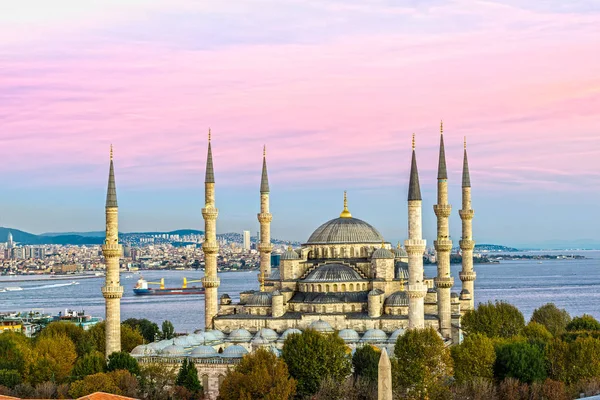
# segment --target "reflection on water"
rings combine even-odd
[[[499,264],[474,264],[477,275],[475,290],[476,302],[485,302],[489,300],[505,300],[517,306],[529,318],[534,309],[547,302],[553,302],[573,315],[590,314],[600,320],[600,251],[581,252],[590,259],[580,260],[544,260],[541,265],[536,261],[504,261]],[[104,318],[104,300],[100,291],[104,278],[78,280],[75,284],[64,282],[50,284],[43,281],[25,281],[10,283],[10,277],[0,277],[0,288],[8,286],[19,286],[25,290],[0,293],[0,311],[23,311],[42,307],[46,312],[57,313],[65,308],[83,309],[91,315]],[[160,324],[167,319],[173,322],[178,332],[189,332],[204,326],[204,296],[135,296],[132,290],[137,280],[137,275],[122,274],[121,283],[124,287],[122,302],[122,319],[133,318],[146,318]],[[234,301],[239,300],[239,291],[258,288],[257,276],[255,272],[231,272],[220,274],[221,282],[219,293],[228,293]],[[180,286],[184,276],[189,280],[202,278],[202,272],[188,271],[148,271],[143,273],[144,278],[151,281],[157,281],[164,277],[166,286]],[[460,281],[457,276],[461,265],[452,265],[451,270],[455,280],[454,291],[460,291]],[[425,270],[426,276],[435,276],[436,265],[426,265]]]

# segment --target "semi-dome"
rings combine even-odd
[[[384,305],[387,306],[408,306],[409,304],[408,295],[406,291],[398,291],[393,293],[385,300]]]
[[[350,244],[354,243],[367,244],[379,244],[384,240],[381,234],[372,226],[366,222],[356,218],[348,217],[340,217],[326,222],[315,230],[309,238],[306,244]]]
[[[336,263],[329,263],[327,264],[323,264],[312,271],[301,281],[306,282],[337,282],[360,281],[367,281],[356,270],[349,266]]]
[[[210,346],[202,345],[193,349],[190,354],[191,357],[202,358],[210,358],[217,357],[218,355],[217,351],[212,347]]]
[[[358,342],[360,338],[358,333],[355,330],[351,329],[343,329],[339,331],[338,336],[342,339],[347,343],[353,343]]]
[[[178,345],[173,344],[166,347],[161,351],[161,355],[168,356],[182,356],[186,353],[183,347]]]
[[[383,330],[377,329],[370,329],[365,332],[365,333],[362,338],[362,342],[379,343],[384,342],[388,339],[386,334]]]
[[[236,329],[232,331],[229,335],[229,340],[232,342],[249,342],[252,338],[252,334],[248,331],[246,329],[240,328],[241,329]]]
[[[248,354],[248,352],[243,346],[237,345],[231,345],[233,346],[228,346],[223,352],[220,357],[227,358],[241,358],[246,354]]]
[[[246,303],[246,306],[271,306],[271,293],[267,292],[256,292],[249,297]]]
[[[384,248],[378,248],[378,249],[374,251],[371,258],[374,259],[394,259],[394,254],[390,251]]]
[[[312,322],[309,326],[309,328],[319,332],[330,333],[334,331],[334,330],[331,325],[327,322],[320,319],[319,320]]]

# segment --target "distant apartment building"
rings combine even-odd
[[[243,230],[243,250],[245,251],[249,251],[250,249],[250,231],[245,230],[244,232]]]

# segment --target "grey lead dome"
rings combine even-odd
[[[384,240],[382,235],[372,226],[366,222],[356,218],[344,218],[340,217],[329,221],[323,224],[315,230],[308,240],[306,244],[339,244],[366,243],[381,244]]]

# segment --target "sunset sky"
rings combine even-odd
[[[263,145],[267,146],[274,238],[304,241],[319,224],[340,215],[343,191],[347,189],[351,213],[377,227],[393,243],[406,238],[407,195],[411,134],[415,132],[423,198],[425,234],[431,244],[435,234],[435,185],[440,119],[444,124],[452,212],[451,232],[456,244],[460,237],[460,183],[463,137],[467,136],[473,190],[474,238],[479,243],[526,245],[547,240],[597,238],[600,215],[600,5],[598,1],[438,0],[227,0],[202,1],[188,0],[25,0],[0,2],[0,225],[32,232],[103,230],[109,144],[114,144],[121,231],[204,229],[201,213],[208,127],[212,132],[220,232],[256,230]]]

